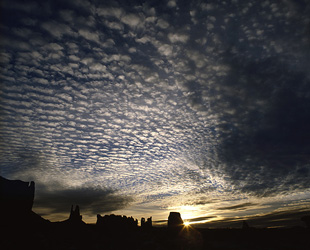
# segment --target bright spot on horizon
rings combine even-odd
[[[186,221],[182,224],[185,224],[183,225],[187,227],[191,224],[190,223],[189,221]]]

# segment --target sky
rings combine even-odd
[[[52,221],[67,219],[72,204],[79,205],[85,222],[96,223],[96,214],[123,214],[137,218],[153,216],[155,224],[165,223],[171,210],[180,212],[183,218],[194,224],[202,224],[207,227],[240,226],[243,219],[247,219],[250,226],[274,227],[303,225],[299,217],[310,212],[310,60],[310,4],[306,1],[282,0],[250,1],[189,1],[181,0],[159,1],[74,0],[34,1],[3,0],[1,4],[0,73],[0,175],[9,179],[34,180],[36,184],[34,211]]]

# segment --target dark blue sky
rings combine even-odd
[[[23,1],[11,0],[1,2],[0,110],[1,114],[0,140],[1,176],[12,179],[33,180],[37,183],[35,206],[37,212],[52,220],[61,220],[72,204],[79,204],[86,220],[93,221],[97,213],[123,213],[136,216],[152,216],[159,220],[166,218],[170,209],[178,210],[187,218],[207,218],[203,221],[234,220],[237,216],[258,221],[258,214],[266,217],[263,225],[277,226],[273,215],[281,212],[285,222],[297,225],[296,214],[308,213],[310,194],[309,190],[310,172],[310,75],[309,71],[310,41],[310,5],[305,1],[119,1]]]

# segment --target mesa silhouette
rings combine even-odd
[[[1,249],[100,249],[200,249],[308,249],[309,243],[308,237],[310,232],[309,223],[310,216],[304,216],[300,219],[305,222],[307,228],[302,227],[282,229],[261,229],[251,227],[247,221],[243,221],[239,229],[219,229],[197,228],[190,226],[185,226],[179,212],[170,212],[166,226],[154,227],[152,217],[146,218],[141,218],[140,227],[137,219],[123,215],[97,215],[97,224],[88,224],[84,222],[79,205],[72,205],[67,220],[59,222],[51,222],[32,211],[35,195],[35,183],[16,180],[10,180],[0,177],[0,211]]]

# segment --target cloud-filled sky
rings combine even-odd
[[[194,222],[230,222],[245,218],[264,226],[278,226],[277,221],[291,223],[297,215],[309,212],[310,194],[310,61],[310,4],[305,1],[240,1],[175,1],[101,1],[81,0],[29,1],[5,0],[1,2],[0,77],[0,110],[1,114],[0,137],[1,175],[10,179],[35,180],[36,186],[35,211],[53,221],[65,218],[72,204],[79,204],[86,222],[95,222],[96,214],[121,213],[138,217],[153,216],[153,220],[165,220],[173,209]],[[299,217],[293,223],[298,224]]]

